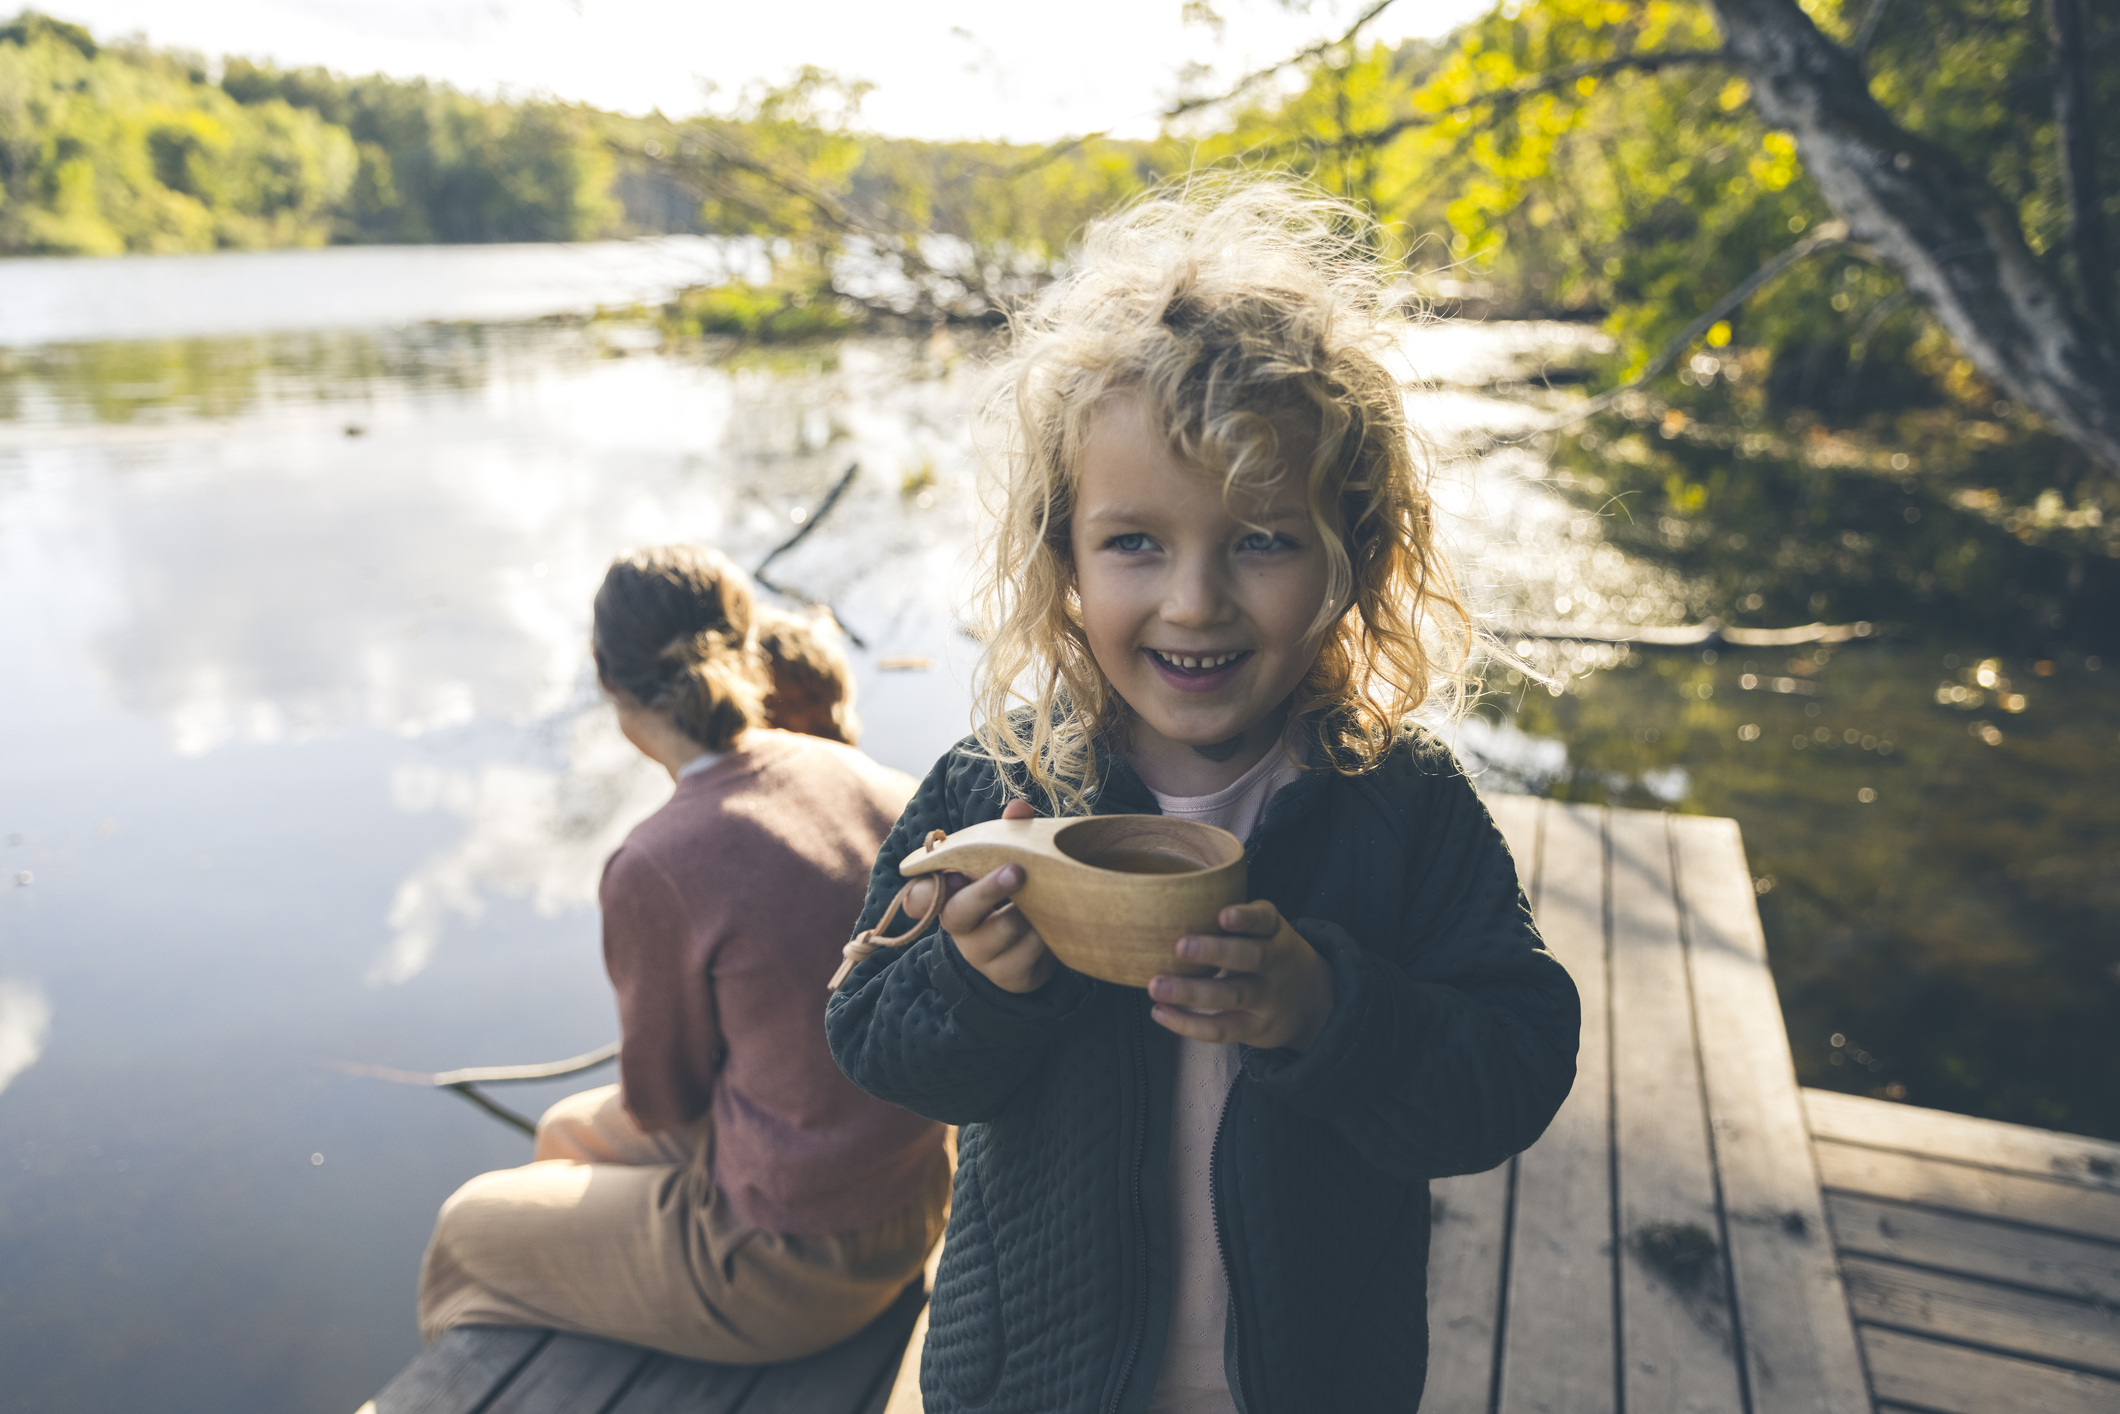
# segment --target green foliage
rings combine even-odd
[[[614,227],[621,213],[610,193],[614,168],[598,114],[552,103],[492,104],[425,81],[343,78],[320,69],[280,72],[236,58],[216,85],[196,58],[129,45],[98,46],[86,31],[28,11],[0,28],[0,251],[65,254],[189,251],[321,244],[327,241],[585,240]]]
[[[587,239],[602,234],[618,220],[618,207],[608,192],[615,167],[592,110],[543,102],[489,103],[423,80],[342,77],[320,68],[277,71],[242,59],[230,59],[220,87],[247,106],[282,104],[312,113],[352,137],[360,168],[334,234],[339,241],[454,242]]]
[[[202,80],[181,57],[128,48],[98,47],[73,28],[25,14],[0,31],[0,250],[95,254],[319,244],[330,235],[333,208],[353,186],[355,147],[343,131],[281,101],[245,106]]]

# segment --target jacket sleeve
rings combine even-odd
[[[653,1132],[686,1124],[708,1111],[722,1042],[710,980],[697,965],[690,917],[674,884],[649,857],[623,847],[607,862],[600,887],[605,962],[617,997],[622,1041],[619,1063],[623,1105],[644,1131]]]
[[[908,946],[883,948],[859,966],[826,1006],[827,1041],[840,1068],[857,1086],[882,1099],[944,1123],[961,1124],[989,1119],[1037,1071],[1050,1041],[1071,1026],[1089,999],[1095,984],[1063,967],[1038,991],[1020,996],[996,986],[968,964],[939,926]],[[874,926],[905,881],[897,866],[934,829],[952,830],[998,816],[1006,799],[991,765],[960,748],[945,756],[921,785],[887,838],[876,862],[857,931]]]
[[[1333,1123],[1373,1164],[1402,1177],[1423,1179],[1490,1169],[1536,1141],[1572,1087],[1581,1011],[1573,982],[1539,939],[1503,837],[1454,761],[1432,775],[1406,842],[1407,887],[1398,938],[1367,946],[1332,922],[1296,918],[1290,922],[1329,962],[1335,1008],[1311,1051],[1247,1051],[1245,1071],[1281,1101]]]

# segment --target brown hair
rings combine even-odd
[[[748,576],[715,550],[668,545],[630,552],[613,562],[594,600],[593,651],[599,679],[607,691],[623,692],[650,709],[665,712],[680,730],[709,750],[727,750],[740,733],[764,720],[765,682],[753,625],[753,591]]]
[[[768,610],[758,617],[757,641],[771,679],[764,706],[768,725],[854,746],[861,731],[854,707],[855,688],[850,663],[841,644],[841,633],[827,612],[796,615]]]

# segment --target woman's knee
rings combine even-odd
[[[537,1123],[534,1152],[535,1159],[561,1159],[582,1162],[595,1161],[607,1145],[601,1140],[612,1124],[611,1110],[620,1108],[618,1085],[607,1085],[562,1098],[546,1109]]]

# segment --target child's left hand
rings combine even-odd
[[[1205,977],[1156,976],[1148,986],[1156,1022],[1185,1037],[1215,1043],[1240,1043],[1263,1049],[1308,1050],[1323,1028],[1334,1003],[1329,965],[1279,914],[1273,903],[1260,900],[1223,909],[1217,920],[1224,933],[1185,936],[1176,943],[1179,957],[1223,969],[1223,976]]]

